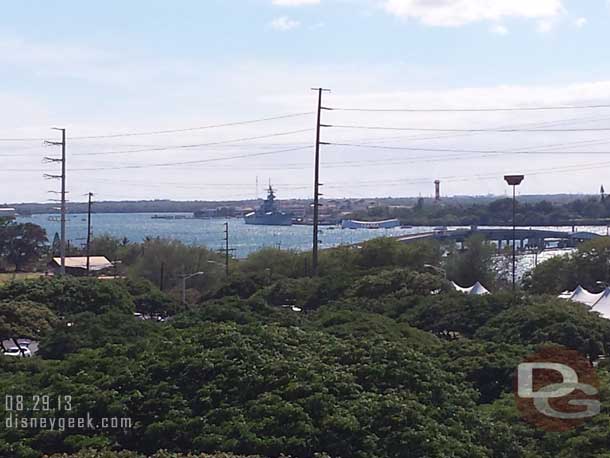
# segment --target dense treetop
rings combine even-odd
[[[0,427],[0,456],[27,458],[66,452],[69,458],[139,458],[157,453],[154,458],[184,458],[181,454],[210,452],[216,458],[260,456],[387,458],[403,457],[548,458],[563,457],[603,458],[610,447],[608,377],[606,361],[600,361],[603,413],[576,431],[556,435],[537,430],[520,420],[512,396],[512,376],[519,362],[542,345],[561,345],[579,350],[593,361],[610,349],[610,323],[584,306],[557,299],[555,295],[502,292],[503,279],[492,274],[486,244],[479,240],[468,241],[467,250],[445,253],[434,243],[403,245],[388,239],[375,240],[359,249],[340,248],[321,252],[319,278],[308,276],[309,254],[267,249],[231,266],[231,275],[225,279],[222,269],[193,289],[186,306],[175,299],[171,273],[160,291],[156,267],[167,257],[169,272],[180,273],[181,252],[195,264],[213,253],[151,238],[141,245],[107,239],[104,243],[124,259],[127,279],[104,281],[86,278],[50,278],[10,283],[0,287],[0,332],[5,338],[34,337],[42,341],[36,358],[0,358],[0,394],[72,396],[73,416],[131,418],[131,428],[54,431]],[[467,277],[470,266],[489,276],[495,294],[481,297],[463,295],[453,290],[448,281]],[[609,256],[603,245],[586,245],[566,262],[578,262],[583,275]],[[547,267],[543,262],[530,278],[529,289],[536,290],[536,280]],[[136,319],[133,311],[168,318],[164,321]]]

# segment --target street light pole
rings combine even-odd
[[[516,285],[516,185],[513,185],[513,213],[512,217],[513,225],[513,233],[512,254],[512,287],[514,292]]]
[[[198,272],[191,274],[182,276],[182,304],[186,306],[186,284],[187,280],[193,278],[197,276],[200,276],[206,274],[203,272]]]
[[[524,179],[524,175],[508,175],[503,178],[509,185],[513,187],[513,207],[512,211],[513,215],[512,219],[513,227],[512,256],[512,288],[514,293],[516,290],[516,186],[520,185]]]

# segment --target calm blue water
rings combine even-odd
[[[311,250],[312,226],[260,226],[246,225],[241,218],[227,219],[222,218],[204,219],[182,219],[176,220],[152,219],[153,213],[133,213],[129,214],[107,213],[92,215],[92,231],[94,235],[106,234],[121,238],[126,237],[131,241],[141,242],[146,236],[176,239],[188,244],[204,246],[214,250],[224,247],[224,223],[229,221],[230,237],[230,246],[235,249],[234,255],[240,259],[252,252],[264,247],[280,247],[284,249]],[[432,231],[433,227],[417,227],[410,229],[395,228],[391,229],[363,229],[353,230],[322,226],[320,236],[321,248],[357,243],[379,237],[412,234]],[[81,246],[85,244],[87,229],[86,214],[72,214],[68,216],[67,237],[72,245]],[[59,221],[49,221],[49,215],[34,215],[30,217],[20,217],[19,220],[32,222],[45,228],[50,241],[59,229]],[[607,227],[596,226],[594,227],[579,227],[578,230],[585,230],[606,235]],[[541,229],[558,230],[570,232],[572,227],[550,227]],[[162,215],[183,215],[191,217],[191,213],[168,213]]]
[[[92,215],[92,231],[94,235],[106,234],[121,238],[126,237],[131,241],[138,242],[149,236],[176,239],[188,244],[205,246],[211,249],[217,249],[224,246],[224,223],[229,221],[230,239],[230,246],[235,249],[235,256],[241,258],[258,249],[271,246],[287,249],[311,250],[312,226],[260,226],[246,225],[241,218],[185,219],[176,220],[152,219],[150,213],[114,214],[108,213]],[[352,230],[323,226],[321,230],[320,238],[323,248],[356,243],[378,237],[400,235],[427,231],[431,228],[400,229]],[[86,214],[70,214],[67,220],[67,238],[75,247],[85,244],[87,229]],[[49,220],[49,215],[34,215],[30,217],[20,217],[19,221],[29,221],[44,227],[47,231],[49,240],[53,240],[53,235],[59,231],[59,222]],[[170,213],[162,215],[192,215],[184,213]]]

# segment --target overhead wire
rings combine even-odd
[[[217,124],[203,126],[184,128],[160,130],[140,132],[133,132],[110,134],[103,135],[81,136],[70,137],[71,140],[82,140],[93,139],[114,138],[138,136],[157,135],[196,131],[199,130],[205,130],[217,128],[229,127],[245,125],[278,120],[305,116],[314,114],[314,112],[303,112],[299,113],[295,113],[270,117],[256,119],[252,120],[240,121]]]
[[[170,150],[196,148],[229,144],[262,139],[273,138],[307,132],[312,132],[314,128],[309,128],[305,129],[301,129],[256,136],[245,137],[204,143],[180,145],[172,145],[149,148],[115,151],[84,153],[79,153],[72,155],[75,156],[118,155],[145,152],[165,151]]]
[[[438,132],[483,132],[506,133],[531,132],[589,132],[610,131],[610,127],[598,128],[575,128],[553,129],[532,129],[514,128],[510,129],[494,128],[467,129],[455,128],[435,128],[413,127],[401,127],[379,126],[355,125],[325,124],[321,127],[334,128],[370,130],[380,130],[403,131]]]
[[[264,122],[299,117],[315,114],[311,111],[309,112],[301,112],[242,121],[238,121],[202,126],[175,129],[153,130],[140,132],[128,132],[99,135],[81,136],[72,136],[68,138],[71,140],[82,140],[93,139],[114,138],[138,136],[156,135],[195,131],[226,127],[230,127]],[[45,137],[17,137],[15,138],[0,138],[0,142],[15,142],[38,141],[44,141]]]
[[[112,170],[133,169],[137,169],[161,167],[171,167],[177,165],[187,165],[207,163],[221,161],[246,158],[272,155],[309,149],[313,149],[313,146],[303,146],[299,147],[255,153],[237,155],[222,157],[211,158],[196,160],[146,164],[133,164],[121,166],[90,168],[74,168],[69,170],[74,171],[93,171]]]
[[[421,113],[430,112],[434,113],[441,112],[454,113],[477,112],[501,112],[524,111],[541,111],[564,110],[598,109],[605,108],[610,108],[610,104],[601,104],[597,105],[591,105],[571,106],[567,105],[561,106],[546,106],[524,107],[495,107],[487,108],[483,107],[473,108],[379,108],[327,107],[323,107],[324,110],[333,111],[371,112],[404,112]]]

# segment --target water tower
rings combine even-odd
[[[440,184],[442,183],[438,179],[434,181],[435,187],[435,201],[438,202],[441,200],[440,189]]]

